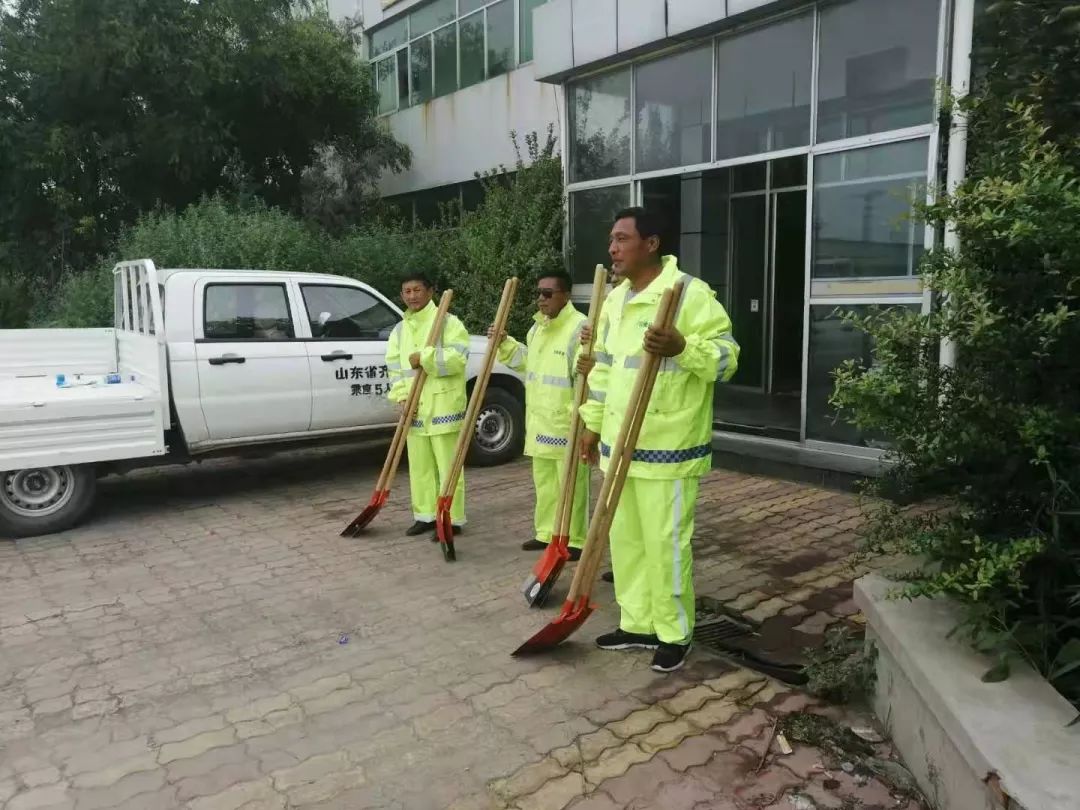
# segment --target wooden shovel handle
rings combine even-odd
[[[407,442],[407,435],[416,412],[427,376],[426,371],[422,368],[418,368],[402,411],[380,480],[378,488],[382,490],[391,488]],[[453,290],[445,290],[441,296],[436,315],[426,341],[425,346],[430,347],[436,345],[441,338],[453,296]],[[403,362],[407,362],[407,358],[403,358]]]
[[[560,536],[568,536],[572,519],[574,492],[579,471],[578,456],[578,446],[583,426],[579,410],[586,400],[588,391],[586,377],[579,374],[575,382],[570,429],[563,467],[563,484],[555,520],[555,533]],[[602,309],[607,276],[607,272],[603,265],[598,264],[595,269],[592,295],[587,317],[587,322],[590,328],[591,339],[583,346],[582,357],[592,357],[599,320]]]
[[[459,436],[450,470],[440,494],[443,499],[452,497],[466,457],[480,408],[484,398],[497,353],[498,337],[505,329],[517,290],[518,277],[507,278],[497,311],[492,335],[489,339],[480,371],[474,382],[472,392],[468,402],[463,426]]]

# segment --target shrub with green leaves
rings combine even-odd
[[[926,208],[927,220],[938,227],[955,226],[963,245],[959,254],[940,248],[928,253],[922,269],[926,282],[940,295],[940,304],[929,317],[898,309],[850,319],[873,338],[877,355],[871,369],[850,363],[838,370],[833,402],[843,416],[863,430],[886,438],[894,465],[884,479],[869,485],[872,492],[906,500],[935,498],[945,505],[942,510],[912,514],[894,505],[881,507],[869,524],[872,547],[913,556],[917,566],[904,577],[904,596],[951,596],[965,611],[960,636],[998,660],[986,679],[1006,678],[1009,661],[1021,657],[1047,676],[1064,695],[1080,706],[1080,227],[1080,141],[1048,124],[1042,107],[1022,89],[1001,98],[996,77],[967,103],[972,119],[972,152],[967,181],[953,194]],[[938,364],[938,348],[943,338],[954,342],[958,359],[953,368]],[[1074,33],[1072,57],[1080,56],[1080,45]]]

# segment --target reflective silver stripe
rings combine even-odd
[[[443,346],[440,344],[436,350],[436,358],[437,376],[447,376],[448,374],[447,368],[445,363],[444,350]]]
[[[588,395],[588,399],[602,404],[606,402],[606,392],[594,391],[590,389]]]
[[[572,387],[572,383],[569,379],[550,375],[543,375],[541,382],[544,385],[568,389]]]
[[[402,367],[401,363],[392,361],[388,361],[387,366],[388,370],[393,371],[399,371]]]
[[[721,382],[724,376],[731,366],[731,362],[734,351],[734,347],[738,345],[734,339],[731,333],[724,333],[713,341],[717,346],[720,352],[720,357],[718,362],[716,379]]]
[[[538,378],[535,372],[529,371],[526,376],[526,382],[531,382]]]
[[[568,376],[572,379],[575,375],[575,366],[574,359],[576,355],[577,347],[581,345],[580,342],[581,332],[588,321],[582,320],[575,329],[568,344],[566,354],[568,370]]]
[[[470,352],[469,346],[464,344],[450,344],[447,348],[458,352],[468,359]]]
[[[526,340],[531,341],[536,332],[538,328],[539,324],[534,323],[532,327],[528,331]]]
[[[683,286],[680,293],[672,323],[676,324],[681,313],[681,310],[685,301],[687,291],[691,283],[691,277],[685,273],[680,273],[675,283],[682,282]]]
[[[410,367],[411,368],[405,369],[400,373],[405,377],[415,377],[417,373],[417,370]]]
[[[509,366],[512,368],[519,368],[525,361],[525,349],[519,344],[509,361]]]
[[[673,548],[673,565],[672,574],[673,578],[672,593],[676,606],[679,621],[684,643],[688,640],[690,633],[687,615],[681,600],[682,593],[681,560],[681,546],[680,542],[683,501],[683,480],[676,479],[674,483],[672,536]]]
[[[630,357],[626,357],[624,361],[624,368],[629,369],[637,369],[641,367],[642,360],[641,356],[632,356]]]
[[[613,361],[612,354],[605,352],[596,352],[593,357],[598,364],[611,365]]]

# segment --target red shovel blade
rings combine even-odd
[[[568,548],[569,538],[565,536],[554,536],[542,555],[532,569],[532,574],[523,586],[522,591],[528,604],[532,607],[540,607],[544,604],[570,555]]]
[[[436,517],[436,529],[437,539],[443,551],[444,559],[449,562],[456,560],[453,529],[451,518],[451,508],[452,498],[447,497],[438,499]]]
[[[390,490],[378,490],[373,494],[369,503],[363,510],[340,534],[344,537],[354,537],[358,535],[368,526],[388,500]]]
[[[579,628],[593,611],[597,605],[591,603],[588,597],[581,597],[575,602],[565,601],[559,616],[534,635],[512,653],[514,657],[546,652],[565,640]]]

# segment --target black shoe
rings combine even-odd
[[[683,666],[691,649],[691,644],[681,645],[661,642],[653,658],[651,667],[654,671],[668,673],[678,670]]]
[[[534,551],[546,549],[548,544],[537,539],[532,539],[525,542],[521,545],[521,549],[528,551]]]
[[[601,576],[601,580],[608,583],[614,584],[614,576],[612,571],[606,571]]]
[[[569,556],[569,560],[574,562],[579,561],[582,553],[582,551],[580,548],[568,547]]]
[[[417,521],[405,532],[406,536],[418,536],[427,532],[433,531],[436,523],[432,522]]]
[[[605,650],[647,649],[656,650],[661,644],[656,636],[651,634],[638,634],[625,632],[621,628],[601,636],[596,639],[597,646]]]

